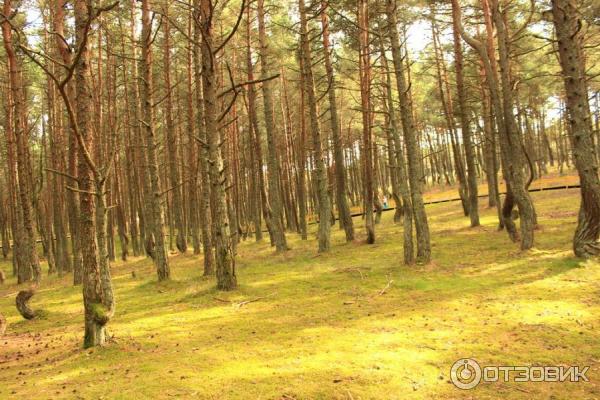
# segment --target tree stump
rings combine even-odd
[[[23,290],[19,292],[16,298],[16,306],[18,310],[23,317],[28,320],[34,319],[36,316],[36,312],[31,309],[28,303],[35,293],[35,289],[31,288],[33,289]]]

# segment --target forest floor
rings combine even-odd
[[[314,234],[304,243],[294,234],[288,235],[292,251],[277,256],[266,242],[256,244],[251,239],[239,245],[237,267],[239,290],[225,293],[214,290],[214,280],[201,277],[202,261],[193,255],[171,255],[172,281],[158,284],[150,261],[142,257],[112,266],[118,311],[109,326],[112,341],[105,348],[81,349],[83,328],[81,288],[70,286],[70,278],[45,277],[42,287],[32,300],[32,308],[45,310],[42,318],[28,322],[19,317],[13,303],[17,289],[12,277],[0,290],[0,311],[8,318],[9,328],[0,341],[0,398],[55,399],[135,399],[160,398],[237,399],[379,399],[434,398],[439,399],[600,398],[600,264],[596,261],[581,262],[572,256],[571,243],[579,202],[577,189],[533,193],[540,221],[535,249],[522,253],[503,231],[497,231],[496,212],[481,201],[482,227],[471,229],[457,202],[427,206],[432,234],[433,262],[425,267],[402,265],[402,227],[392,222],[393,212],[386,212],[376,229],[377,241],[373,246],[364,244],[361,218],[355,218],[359,239],[349,245],[335,228],[330,253],[317,255]],[[450,383],[451,364],[463,357],[475,358],[481,365],[567,365],[590,366],[587,383],[482,383],[473,390],[460,390]],[[9,275],[10,263],[2,260],[0,267]]]

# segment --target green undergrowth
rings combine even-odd
[[[402,225],[392,223],[393,212],[386,212],[376,230],[376,245],[365,245],[362,219],[354,218],[359,237],[355,243],[345,243],[343,233],[335,228],[330,253],[318,254],[313,224],[309,241],[302,242],[296,234],[288,234],[291,251],[277,255],[269,245],[248,240],[239,245],[237,263],[239,289],[232,292],[217,292],[213,278],[202,278],[202,257],[171,254],[172,280],[158,284],[151,262],[143,257],[112,265],[117,310],[109,325],[110,343],[104,348],[82,350],[83,323],[81,288],[70,286],[70,278],[47,277],[31,302],[32,308],[45,310],[42,318],[26,322],[17,313],[13,303],[18,288],[12,277],[0,289],[0,311],[8,318],[9,328],[0,341],[0,398],[56,399],[61,398],[104,399],[187,398],[210,399],[305,399],[506,398],[600,398],[600,283],[600,264],[596,261],[581,262],[572,256],[571,243],[579,201],[577,189],[533,193],[540,223],[535,249],[522,253],[497,226],[495,210],[481,205],[482,227],[470,228],[457,202],[427,206],[432,234],[433,263],[426,265],[402,265]],[[462,357],[472,357],[484,365],[589,365],[589,383],[481,383],[475,390],[461,391],[448,382],[452,363]],[[0,267],[10,276],[10,263],[2,260]]]

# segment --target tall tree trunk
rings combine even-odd
[[[521,138],[519,134],[513,110],[514,106],[514,91],[509,62],[509,44],[510,40],[505,23],[500,9],[498,0],[492,0],[492,16],[495,23],[498,46],[499,62],[501,77],[501,83],[506,139],[510,150],[507,151],[508,161],[507,170],[511,178],[511,187],[520,215],[521,249],[524,250],[533,247],[535,222],[536,218],[532,200],[528,191],[524,175],[525,164],[523,147]]]
[[[402,200],[401,204],[403,221],[403,247],[404,263],[408,265],[414,263],[413,227],[412,229],[413,214],[409,184],[406,170],[403,144],[400,139],[397,118],[393,103],[393,92],[391,75],[383,44],[383,35],[380,35],[381,45],[381,58],[382,64],[386,78],[386,99],[387,111],[389,115],[389,134],[393,140],[389,143],[393,145],[393,152],[389,152],[394,161],[390,160],[390,164],[396,167],[397,171],[397,184],[399,192],[394,194],[394,196],[399,196]]]
[[[207,134],[208,160],[211,202],[213,209],[213,227],[215,234],[215,250],[217,285],[218,290],[233,290],[237,285],[237,281],[235,265],[235,255],[231,236],[225,189],[226,184],[221,147],[223,138],[220,130],[217,125],[216,88],[216,57],[214,53],[213,38],[213,16],[214,5],[211,0],[200,0],[199,19],[202,36],[202,87],[203,91],[205,127]]]
[[[23,262],[21,266],[25,269],[19,276],[19,281],[27,280],[31,275],[38,284],[41,279],[41,269],[35,245],[35,238],[32,201],[34,191],[29,149],[27,113],[25,95],[20,68],[20,61],[17,57],[14,47],[11,27],[9,21],[5,20],[2,23],[2,29],[4,46],[7,57],[12,103],[11,107],[14,111],[14,134],[16,143],[19,196],[19,201],[22,211],[23,237],[22,258]],[[4,0],[3,14],[8,17],[13,12],[11,0]]]
[[[305,5],[303,0],[299,0],[299,9],[301,24],[301,51],[303,59],[303,78],[306,90],[308,105],[311,131],[313,142],[313,147],[315,162],[316,188],[318,200],[318,215],[319,221],[318,236],[319,252],[324,252],[330,250],[330,239],[331,219],[330,221],[331,206],[328,193],[328,179],[324,153],[322,147],[322,141],[317,109],[317,101],[314,86],[314,78],[312,68],[312,58],[309,40],[309,33]]]
[[[341,129],[338,117],[336,93],[336,82],[331,57],[332,48],[330,43],[329,20],[327,13],[327,3],[323,0],[321,2],[321,17],[323,50],[323,54],[328,83],[329,112],[332,136],[335,165],[336,201],[338,209],[339,217],[340,222],[345,231],[346,239],[349,242],[354,240],[354,228],[347,196],[346,172],[342,145],[341,140]]]
[[[271,224],[274,242],[277,251],[284,251],[288,249],[283,222],[283,210],[280,186],[280,170],[277,156],[276,137],[276,132],[273,111],[273,104],[272,83],[270,79],[270,58],[268,41],[266,33],[264,5],[264,0],[257,0],[257,7],[258,31],[259,34],[261,67],[262,79],[267,79],[262,84],[264,108],[265,127],[267,139],[267,154],[269,202],[271,209]]]
[[[600,254],[600,245],[598,241],[600,234],[600,180],[598,174],[598,161],[594,154],[592,121],[588,99],[588,90],[586,78],[585,57],[583,52],[580,14],[577,9],[574,2],[567,0],[552,0],[553,20],[558,40],[559,57],[565,87],[568,116],[570,127],[569,136],[571,140],[575,165],[579,174],[581,189],[581,201],[577,226],[573,241],[573,248],[576,256],[585,258]]]
[[[392,54],[395,70],[397,88],[399,97],[401,120],[407,150],[408,162],[408,173],[416,232],[417,246],[417,262],[428,263],[431,258],[431,249],[429,228],[422,194],[423,190],[422,185],[423,173],[421,165],[421,154],[408,93],[409,88],[407,87],[401,50],[396,14],[396,0],[386,0],[386,10],[388,21],[388,27],[392,48]]]
[[[469,116],[470,115],[467,103],[467,94],[464,81],[463,62],[463,49],[458,26],[459,23],[457,9],[457,5],[453,2],[452,6],[454,51],[454,58],[458,100],[458,113],[461,125],[461,130],[465,152],[467,168],[467,178],[470,222],[472,227],[480,226],[478,207],[478,198],[477,175],[475,164],[475,155],[473,146]]]
[[[164,235],[164,222],[163,207],[161,201],[161,187],[157,153],[159,142],[156,138],[154,123],[152,97],[153,92],[152,75],[152,55],[150,46],[153,42],[149,0],[142,0],[141,41],[142,52],[140,61],[141,81],[142,125],[145,132],[146,159],[150,184],[150,192],[146,193],[149,211],[148,222],[154,241],[154,247],[152,251],[153,259],[156,268],[159,281],[171,279]]]
[[[168,14],[169,7],[166,3],[165,8],[166,20],[164,21],[163,68],[166,92],[165,113],[166,126],[165,129],[168,153],[169,175],[170,190],[172,194],[172,208],[175,227],[177,231],[176,238],[176,242],[177,248],[181,253],[185,253],[187,249],[186,231],[183,216],[182,187],[180,183],[180,178],[178,166],[176,136],[175,126],[173,118],[173,106],[171,80],[171,39],[170,24]]]
[[[364,157],[363,163],[364,189],[363,187],[364,199],[365,227],[367,235],[367,243],[372,245],[375,241],[374,217],[373,215],[374,203],[373,166],[373,140],[371,126],[371,110],[370,97],[371,93],[370,84],[371,86],[369,36],[368,9],[366,0],[359,0],[357,13],[358,17],[359,39],[359,63],[361,106],[363,137],[363,149]]]
[[[114,313],[114,303],[106,250],[106,244],[103,240],[105,229],[104,178],[100,179],[91,160],[94,146],[93,128],[91,123],[92,101],[88,43],[88,27],[90,14],[86,0],[75,0],[75,44],[82,49],[75,66],[76,121],[73,121],[73,114],[71,109],[71,121],[74,134],[79,136],[78,167],[78,184],[80,204],[80,217],[79,230],[83,264],[83,297],[85,313],[85,324],[84,347],[90,347],[104,344],[106,339],[105,326]],[[96,197],[100,202],[96,206],[93,191],[96,190]],[[69,101],[65,94],[62,94],[65,102]],[[97,211],[103,213],[98,216]],[[71,108],[69,103],[66,107]]]

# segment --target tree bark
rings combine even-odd
[[[461,130],[465,152],[467,168],[467,177],[469,208],[469,215],[472,228],[480,225],[478,207],[478,198],[477,175],[475,164],[475,155],[473,146],[467,101],[467,94],[464,81],[463,60],[463,49],[458,26],[459,22],[457,10],[457,4],[453,2],[452,6],[454,50],[454,58],[458,100],[458,113],[461,125]]]
[[[214,5],[212,0],[200,0],[199,19],[202,36],[202,87],[203,91],[205,128],[207,133],[208,161],[208,169],[210,180],[210,192],[214,218],[213,225],[215,236],[215,249],[217,288],[221,290],[232,290],[236,288],[237,282],[235,263],[235,255],[231,236],[225,189],[226,183],[221,149],[223,139],[221,130],[217,127],[216,84],[216,58],[214,53],[213,36],[213,16]]]
[[[569,134],[573,151],[574,162],[580,179],[581,191],[581,201],[577,225],[573,241],[573,247],[575,255],[583,258],[587,258],[600,254],[600,245],[598,241],[600,234],[600,180],[598,174],[598,161],[594,153],[593,132],[591,115],[588,97],[588,91],[581,30],[582,22],[574,2],[566,0],[552,0],[552,15],[558,41],[559,58],[565,88],[568,119],[570,127]]]
[[[333,50],[330,43],[329,22],[329,18],[327,14],[327,3],[323,0],[321,2],[321,19],[323,50],[323,54],[328,83],[329,114],[330,118],[335,166],[336,200],[340,222],[345,232],[347,242],[354,241],[354,228],[347,196],[346,169],[344,162],[343,148],[341,141],[341,129],[338,117],[336,90],[336,81],[333,67],[331,59],[331,54]]]
[[[164,222],[163,207],[161,201],[161,181],[158,167],[157,150],[159,145],[156,136],[153,118],[152,101],[153,86],[152,81],[152,57],[151,53],[152,31],[149,0],[142,0],[141,42],[142,54],[140,59],[141,81],[142,123],[145,134],[146,158],[151,191],[147,193],[149,205],[149,221],[145,221],[150,225],[150,230],[154,238],[153,258],[159,281],[170,279],[170,272],[164,236]]]
[[[396,0],[386,0],[386,10],[388,21],[388,27],[392,48],[392,54],[395,70],[397,88],[399,97],[401,120],[407,150],[408,162],[408,173],[416,232],[417,246],[417,262],[428,263],[431,258],[431,249],[429,228],[424,205],[422,184],[423,174],[421,163],[421,153],[414,123],[406,81],[398,31],[396,13]]]
[[[280,178],[280,168],[277,157],[276,138],[276,134],[273,111],[273,105],[272,82],[269,78],[271,74],[270,67],[271,62],[265,23],[264,0],[257,0],[258,33],[260,45],[261,73],[263,79],[267,79],[262,84],[264,108],[265,128],[267,140],[267,153],[269,202],[271,211],[271,225],[275,247],[278,252],[289,250],[288,249],[283,222],[283,210],[279,178]]]
[[[321,130],[319,124],[317,108],[317,101],[314,86],[314,78],[312,68],[312,58],[309,40],[308,25],[304,0],[299,0],[299,7],[301,30],[301,51],[303,59],[303,71],[305,88],[309,111],[310,125],[313,142],[313,149],[315,162],[316,188],[318,200],[318,216],[319,220],[318,237],[318,244],[319,252],[325,252],[330,250],[330,239],[331,219],[330,221],[331,206],[328,193],[328,179],[324,153],[322,147]]]

